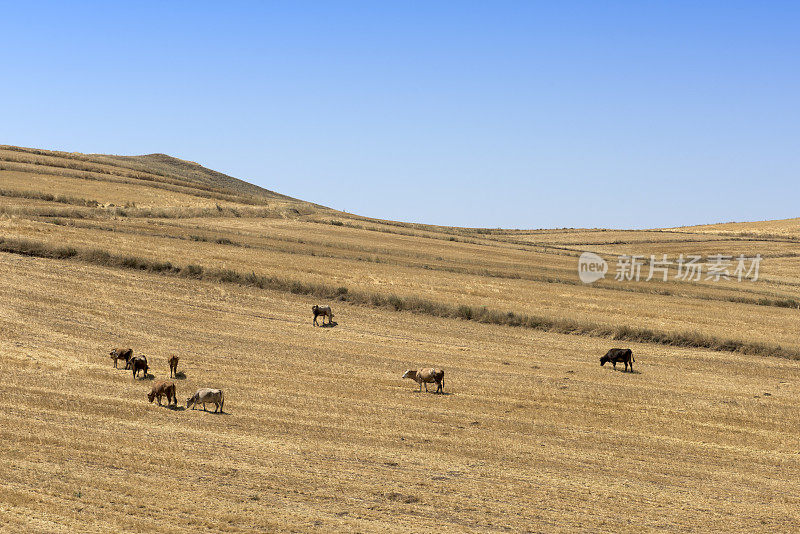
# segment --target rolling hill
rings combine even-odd
[[[0,442],[5,453],[0,471],[0,520],[11,531],[71,532],[209,531],[231,532],[292,531],[647,531],[680,530],[789,531],[800,529],[796,480],[800,473],[800,219],[634,231],[597,229],[513,230],[446,227],[372,219],[291,198],[168,155],[111,156],[0,146],[0,383],[5,410],[0,413]],[[680,280],[679,256],[731,257],[727,279]],[[167,357],[179,355],[178,408],[168,410],[146,402],[154,380],[167,378]],[[446,369],[445,395],[417,393],[415,383],[399,379],[405,369],[436,365]],[[143,381],[113,367],[107,352],[120,345],[148,356],[152,375]],[[226,395],[224,415],[182,409],[182,402],[199,387],[222,387]],[[616,345],[632,347],[636,360],[634,374],[599,366],[599,357]],[[578,280],[578,260],[589,251],[608,262],[607,277],[587,285]],[[641,280],[614,280],[621,255],[642,257]],[[332,304],[336,327],[313,328],[310,308],[316,301]],[[733,271],[736,257],[761,258],[759,273],[739,281]],[[647,282],[650,257],[673,261]]]

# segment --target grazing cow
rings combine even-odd
[[[179,359],[177,356],[174,355],[169,358],[168,362],[170,371],[170,378],[173,378],[174,375],[177,375],[177,367]]]
[[[148,399],[151,403],[157,398],[159,407],[161,403],[162,396],[166,396],[168,403],[167,405],[173,404],[177,406],[176,390],[174,382],[158,381],[153,387],[151,391],[148,395]]]
[[[146,357],[143,355],[141,355],[131,358],[129,362],[131,367],[134,379],[137,377],[139,370],[143,371],[143,374],[146,379],[149,369]]]
[[[126,362],[126,369],[129,361],[133,354],[133,350],[130,348],[125,349],[123,348],[115,348],[109,353],[110,357],[114,360],[114,368],[118,368],[117,365],[117,361],[121,359]]]
[[[630,371],[633,372],[633,362],[635,362],[631,349],[626,349],[612,348],[604,356],[600,358],[600,363],[602,367],[606,362],[611,362],[615,370],[617,362],[622,362],[625,364],[625,371],[627,371],[630,364]]]
[[[217,409],[221,414],[223,411],[224,399],[223,390],[206,388],[201,388],[193,396],[187,399],[186,406],[187,410],[191,406],[193,410],[197,404],[203,404],[203,410],[206,411],[206,403],[215,403],[215,408],[214,413],[217,413]]]
[[[322,315],[322,326],[325,326],[325,317],[328,317],[328,325],[330,325],[333,317],[333,314],[330,306],[323,306],[315,305],[311,307],[314,315],[313,325],[318,326],[317,320],[318,316]]]
[[[437,383],[437,389],[435,393],[443,393],[444,371],[436,368],[425,368],[427,369],[412,370],[408,370],[403,374],[402,379],[409,378],[416,381],[420,385],[419,392],[421,392],[423,384],[425,385],[425,391],[428,392],[427,385],[429,383]]]

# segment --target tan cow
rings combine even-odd
[[[425,391],[428,392],[427,385],[429,383],[437,383],[437,389],[435,393],[443,393],[444,375],[444,370],[435,368],[422,368],[424,369],[412,370],[408,370],[403,374],[402,379],[409,378],[416,381],[420,387],[419,391],[422,392],[422,385],[425,384]]]
[[[313,325],[318,326],[317,320],[318,316],[322,315],[322,326],[325,327],[325,317],[328,317],[328,325],[330,326],[333,316],[334,316],[330,307],[331,306],[323,306],[316,305],[312,306],[313,320]]]
[[[173,404],[177,406],[176,388],[174,382],[158,381],[153,387],[151,391],[148,395],[148,399],[151,403],[157,398],[159,407],[161,404],[161,400],[163,396],[166,396],[168,402],[167,405]]]

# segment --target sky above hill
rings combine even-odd
[[[4,5],[0,25],[0,46],[4,52],[0,90],[0,144],[94,153],[137,154],[161,152],[192,161],[285,194],[367,216],[446,225],[527,228],[552,227],[658,227],[800,216],[800,3],[794,2],[340,2],[205,2],[60,3],[18,2]]]

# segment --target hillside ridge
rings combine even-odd
[[[301,200],[278,193],[251,183],[208,168],[198,163],[161,153],[131,156],[59,151],[9,145],[0,145],[0,162],[3,170],[16,170],[28,173],[35,168],[28,166],[34,165],[49,174],[53,168],[62,169],[70,169],[71,173],[61,170],[55,174],[68,174],[75,176],[75,171],[91,172],[102,175],[106,174],[156,182],[165,182],[186,187],[193,187],[204,190],[241,196],[290,201],[309,204]],[[23,164],[29,167],[18,167]]]
[[[272,199],[323,210],[332,215],[340,214],[354,221],[400,226],[412,229],[436,232],[457,232],[499,237],[513,237],[531,233],[572,232],[605,232],[618,230],[599,228],[535,228],[516,229],[444,226],[421,223],[380,219],[342,212],[271,190],[207,167],[197,162],[162,153],[154,153],[138,155],[122,155],[60,151],[10,145],[0,145],[0,170],[32,171],[31,165],[49,169],[44,173],[50,173],[52,168],[67,169],[74,171],[94,172],[103,175],[123,176],[153,182],[160,182],[238,197],[252,199],[248,204]],[[800,237],[800,218],[791,218],[763,221],[723,222],[675,227],[650,229],[651,232],[677,232],[688,231],[702,233],[781,236],[795,239]],[[56,175],[68,172],[59,170]]]

